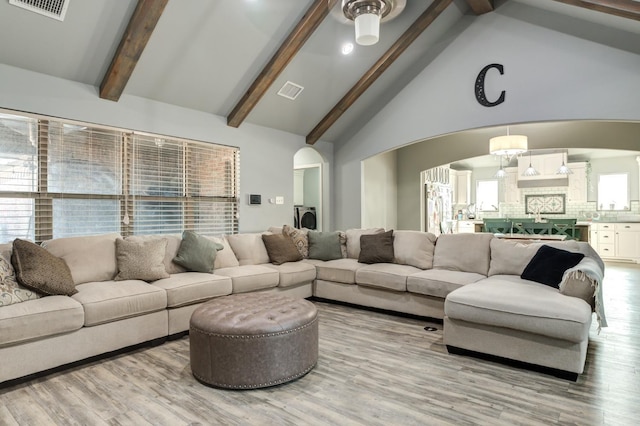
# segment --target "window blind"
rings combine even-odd
[[[17,238],[26,238],[38,241],[54,238],[115,232],[123,235],[179,233],[187,228],[211,236],[238,232],[239,150],[232,147],[103,127],[37,116],[15,114],[0,110],[0,243]]]

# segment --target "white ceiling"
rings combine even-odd
[[[133,95],[226,117],[311,4],[311,0],[170,0],[124,91],[124,96]],[[399,16],[381,27],[381,42],[371,47],[357,46],[351,55],[345,57],[340,51],[342,43],[353,40],[353,25],[330,14],[285,69],[247,118],[249,122],[306,136],[358,80],[431,3],[427,0],[407,0],[406,8]],[[61,22],[9,5],[8,0],[0,0],[0,63],[99,87],[136,5],[137,0],[70,0],[65,21]],[[469,19],[476,19],[465,0],[455,0],[445,11],[323,136],[323,140],[339,142],[351,136],[432,60],[463,30]],[[495,0],[495,13],[500,13],[640,54],[640,22],[588,10],[548,0]],[[296,101],[290,101],[275,94],[287,79],[305,87]]]

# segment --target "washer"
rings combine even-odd
[[[317,230],[317,221],[316,208],[307,206],[297,206],[295,212],[296,222],[297,228],[305,228],[313,230]]]

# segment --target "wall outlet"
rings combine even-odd
[[[283,205],[284,203],[284,197],[282,196],[276,196],[276,201],[275,201],[277,205]]]

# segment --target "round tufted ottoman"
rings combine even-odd
[[[190,356],[192,373],[201,382],[218,387],[237,389],[248,389],[264,387],[285,383],[304,375],[315,366],[318,356],[318,333],[317,310],[310,301],[268,294],[248,293],[216,298],[195,309],[190,321]]]

